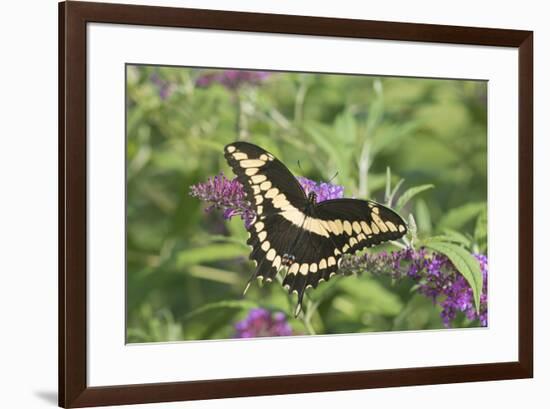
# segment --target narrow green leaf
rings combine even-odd
[[[178,253],[176,260],[176,267],[180,268],[186,266],[221,260],[231,259],[237,257],[247,255],[247,250],[240,245],[229,243],[225,243],[223,244],[213,244],[182,251]]]
[[[396,204],[396,210],[399,211],[415,196],[426,190],[433,188],[435,186],[432,184],[424,184],[426,185],[421,185],[409,188],[401,195]]]
[[[449,210],[441,219],[438,226],[440,230],[441,229],[448,228],[456,230],[463,226],[468,222],[473,219],[477,216],[486,208],[486,204],[482,202],[476,203],[469,203],[459,207]]]
[[[454,230],[450,229],[444,229],[444,233],[445,233],[444,237],[446,237],[448,241],[463,245],[466,248],[470,248],[472,243],[470,239],[463,234]]]
[[[460,274],[462,274],[472,289],[476,311],[479,311],[480,298],[482,289],[482,277],[480,265],[476,258],[463,248],[455,244],[442,242],[433,240],[428,240],[424,242],[425,246],[433,250],[446,256],[455,267]]]
[[[202,279],[207,280],[214,281],[231,285],[234,285],[242,282],[241,277],[235,272],[204,266],[197,265],[189,267],[187,271],[191,276]]]
[[[186,321],[206,312],[218,309],[249,309],[258,307],[257,303],[247,300],[225,300],[227,301],[222,301],[206,304],[192,311],[185,316],[182,320]]]
[[[404,179],[400,179],[391,192],[387,201],[388,206],[390,206],[390,207],[397,192],[404,182],[405,181]]]
[[[487,211],[485,208],[479,215],[476,221],[476,224],[474,232],[474,238],[475,242],[479,245],[485,245],[487,238]]]
[[[432,230],[432,224],[430,212],[428,207],[426,203],[423,199],[420,198],[416,200],[415,207],[415,212],[418,228],[419,231],[424,234],[430,234]]]
[[[386,167],[386,176],[385,193],[384,197],[385,203],[386,205],[390,206],[390,200],[389,202],[391,191],[391,171],[390,166]]]

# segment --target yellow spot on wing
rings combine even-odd
[[[317,272],[317,270],[318,268],[316,263],[312,263],[311,265],[310,263],[309,270],[313,273]]]
[[[256,176],[252,176],[251,179],[252,183],[257,184],[258,184],[268,179],[267,178],[265,175],[254,175]]]
[[[271,199],[278,195],[279,191],[277,188],[274,188],[270,189],[266,192],[265,197]]]
[[[387,221],[386,224],[390,230],[390,231],[395,232],[397,231],[397,229],[395,225],[390,221]]]
[[[228,145],[226,149],[229,153],[233,153],[236,149],[234,146],[230,145],[229,146]]]
[[[269,250],[270,246],[270,245],[269,241],[266,241],[262,243],[261,248],[262,250],[267,251]]]
[[[319,269],[321,270],[327,268],[327,264],[326,259],[323,258],[320,262],[319,265]]]
[[[350,223],[346,219],[343,224],[343,228],[348,235],[351,235],[352,233],[352,228]]]
[[[372,231],[374,234],[378,234],[379,233],[379,229],[376,223],[373,221],[372,223],[371,221],[371,225]]]
[[[258,238],[260,242],[263,242],[266,238],[267,237],[267,233],[266,231],[262,231],[258,234]]]
[[[309,269],[309,265],[307,263],[305,264],[301,264],[299,271],[301,274],[306,275],[308,273]]]
[[[372,232],[367,223],[363,221],[361,221],[361,226],[366,235],[372,234]]]
[[[286,200],[286,196],[283,194],[278,194],[273,200],[273,206],[278,209],[283,209],[284,211],[284,208],[291,204]]]
[[[257,168],[249,168],[245,170],[245,174],[248,176],[252,176],[258,173],[259,169]]]
[[[244,160],[248,158],[247,154],[241,152],[237,152],[232,155],[235,160]]]
[[[255,195],[256,204],[258,205],[262,203],[263,201],[263,197],[261,195],[257,195],[256,197]]]
[[[276,255],[276,253],[275,249],[272,248],[267,252],[266,257],[269,261],[273,261]]]
[[[260,189],[265,191],[271,188],[272,185],[270,181],[266,181],[260,184]]]
[[[336,264],[336,259],[332,256],[328,258],[328,266],[332,266]]]
[[[356,238],[352,237],[349,241],[350,245],[350,247],[352,247],[356,245],[357,243],[357,242]]]
[[[405,228],[403,225],[399,225],[399,232],[405,232],[406,229]]]
[[[255,159],[246,159],[248,160],[243,160],[239,162],[240,167],[245,168],[256,168],[261,167],[265,165],[265,162],[261,160]]]
[[[280,267],[281,262],[281,258],[278,254],[273,262],[273,267],[278,270]]]
[[[357,222],[353,222],[352,226],[354,231],[355,231],[357,235],[358,234],[361,232],[361,227],[359,223]]]
[[[263,222],[259,222],[254,225],[256,230],[256,232],[260,232],[264,228],[264,224]]]
[[[372,212],[371,216],[376,224],[383,233],[384,231],[384,233],[388,231],[388,228],[382,220],[377,214],[373,213]]]
[[[295,274],[297,273],[299,268],[299,264],[297,263],[293,263],[289,269],[288,272],[288,274]]]

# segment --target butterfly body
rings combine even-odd
[[[257,216],[248,227],[250,237],[247,242],[251,247],[250,259],[256,263],[256,269],[253,276],[271,282],[282,268],[287,270],[282,284],[290,292],[298,293],[298,306],[300,306],[305,289],[311,287],[316,288],[319,282],[327,281],[337,272],[342,256],[385,241],[398,239],[406,233],[406,225],[402,218],[389,208],[372,201],[352,199],[337,199],[318,202],[315,192],[306,193],[291,172],[274,156],[258,146],[244,142],[235,142],[225,147],[225,156],[245,191],[247,199],[251,204]]]

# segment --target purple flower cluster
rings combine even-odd
[[[204,201],[212,203],[206,210],[210,211],[213,209],[222,209],[224,218],[228,220],[234,216],[240,215],[248,228],[256,216],[250,204],[245,197],[245,192],[241,184],[236,178],[231,180],[221,174],[210,178],[205,182],[191,186],[190,195]],[[325,200],[334,199],[343,197],[343,187],[322,182],[318,183],[303,177],[297,179],[307,193],[312,191],[316,193],[318,202]]]
[[[244,220],[247,227],[251,224],[255,217],[255,214],[251,208],[250,203],[246,200],[244,189],[237,179],[230,180],[221,173],[219,175],[210,178],[205,182],[191,186],[190,191],[190,195],[204,201],[212,203],[206,210],[219,209],[223,210],[223,217],[227,220],[238,214]]]
[[[273,313],[268,310],[261,308],[255,308],[250,310],[248,316],[235,324],[235,338],[248,338],[263,337],[286,336],[292,335],[292,328],[288,323],[285,315],[281,312],[275,312]]]
[[[469,320],[479,319],[481,326],[487,326],[487,256],[479,254],[474,254],[481,267],[483,282],[479,315],[476,311],[473,296],[473,292],[466,280],[454,267],[446,257],[437,253],[429,253],[424,247],[418,250],[406,249],[389,253],[383,252],[376,254],[365,254],[344,258],[340,269],[342,273],[347,274],[360,273],[365,270],[377,275],[388,275],[395,279],[409,277],[418,282],[418,292],[432,299],[434,303],[442,307],[441,316],[444,327],[450,327],[458,312],[462,311]]]
[[[304,177],[297,177],[298,180],[307,195],[311,192],[316,193],[317,198],[317,202],[321,202],[327,200],[343,198],[344,194],[344,187],[339,185],[334,185],[329,183],[321,182],[318,183],[312,180],[308,179]]]
[[[260,84],[270,76],[273,74],[271,72],[259,71],[235,70],[225,70],[225,71],[203,74],[196,81],[196,86],[198,87],[205,88],[210,86],[215,83],[218,83],[226,87],[227,89],[234,90],[244,85],[252,85],[256,86]]]
[[[161,78],[158,73],[155,72],[150,75],[150,81],[155,85],[158,90],[160,98],[164,100],[168,99],[174,91],[175,85]]]

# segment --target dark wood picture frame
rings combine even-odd
[[[429,384],[526,378],[533,377],[533,69],[533,32],[526,31],[310,17],[98,3],[63,2],[59,4],[59,406],[76,407],[205,399],[259,395],[300,393]],[[519,281],[519,361],[512,362],[298,375],[98,387],[88,387],[87,382],[87,315],[86,311],[87,237],[86,219],[87,215],[86,112],[86,25],[91,22],[243,31],[341,37],[512,47],[519,49],[519,140],[519,263],[518,267]]]

